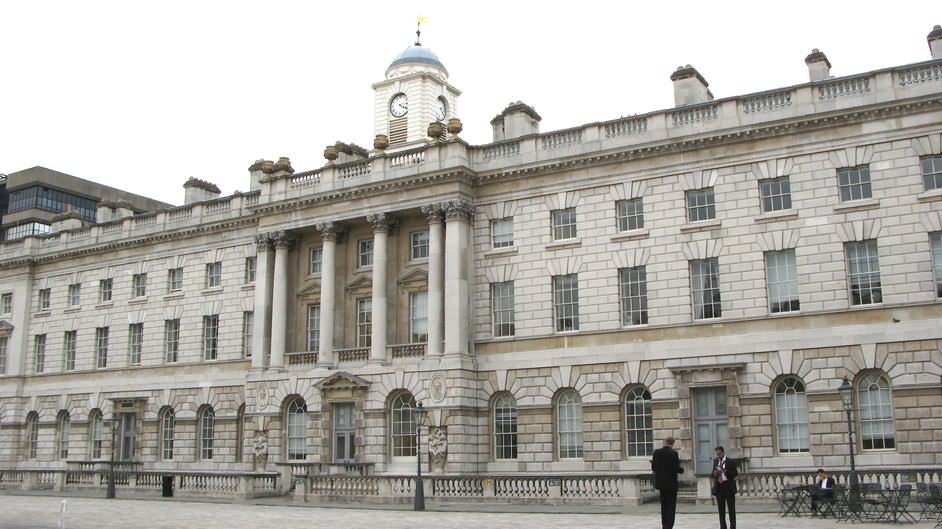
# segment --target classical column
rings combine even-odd
[[[469,222],[474,209],[470,204],[461,200],[453,200],[444,204],[446,224],[444,279],[444,289],[448,294],[445,298],[444,310],[445,330],[445,354],[469,353],[469,319],[470,315],[469,296],[469,258],[470,245]]]
[[[289,233],[281,231],[273,234],[272,239],[275,250],[274,267],[274,276],[272,298],[272,319],[270,368],[280,368],[284,366],[284,355],[286,351],[288,296],[289,252],[293,239]]]
[[[337,240],[343,229],[342,225],[332,222],[326,222],[315,225],[321,235],[322,245],[322,260],[320,286],[320,320],[319,324],[320,332],[318,358],[317,364],[328,368],[334,365],[333,351],[334,347],[335,306],[336,274],[336,248]]]
[[[388,234],[395,220],[391,215],[383,213],[367,215],[367,220],[373,227],[374,232],[373,247],[372,280],[372,323],[371,346],[369,357],[370,363],[386,363],[390,360],[387,356],[387,298],[386,294],[387,284],[387,242]]]
[[[436,204],[422,207],[422,211],[427,217],[429,224],[428,294],[428,334],[427,355],[441,355],[443,351],[443,308],[444,256],[444,229],[441,205]]]
[[[256,262],[255,299],[253,312],[252,363],[253,368],[265,368],[267,358],[270,351],[270,339],[271,309],[273,277],[271,242],[268,234],[258,234],[256,238],[257,249]]]

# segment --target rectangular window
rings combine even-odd
[[[244,311],[242,321],[242,344],[241,349],[243,358],[252,358],[253,349],[254,315],[254,311]]]
[[[576,212],[575,208],[562,209],[551,211],[552,231],[553,241],[573,239],[577,237]]]
[[[323,249],[320,247],[316,248],[310,248],[310,262],[309,271],[311,275],[320,274],[322,271]]]
[[[81,294],[81,284],[71,284],[68,289],[69,299],[69,307],[76,307],[80,306]]]
[[[208,316],[203,316],[202,345],[202,357],[204,361],[216,360],[218,355],[219,339],[219,315],[210,315]]]
[[[792,312],[800,310],[799,291],[795,251],[793,248],[779,251],[771,251],[765,253],[766,262],[769,309],[770,313]]]
[[[938,155],[927,156],[920,158],[920,162],[923,176],[924,188],[927,191],[935,189],[942,189],[942,155]]]
[[[358,244],[358,267],[362,268],[372,266],[373,262],[373,239],[368,239],[366,240],[360,240]]]
[[[173,363],[177,362],[178,358],[180,335],[180,319],[165,320],[164,345],[164,358],[166,363]]]
[[[372,319],[372,300],[368,298],[357,299],[357,347],[364,348],[371,347]]]
[[[866,241],[846,243],[845,247],[847,263],[849,286],[851,297],[851,304],[856,306],[882,303],[882,290],[880,272],[878,247],[876,240],[866,240]]]
[[[100,327],[96,329],[96,368],[107,368],[108,356],[109,330],[108,327]]]
[[[642,198],[637,198],[633,199],[616,201],[616,213],[618,228],[619,231],[628,231],[642,229],[644,226]]]
[[[63,347],[64,367],[65,371],[71,371],[75,369],[75,364],[77,345],[77,331],[75,330],[64,332],[64,343]]]
[[[13,293],[5,293],[0,296],[0,314],[11,314],[13,309]]]
[[[868,165],[855,166],[855,167],[837,169],[840,199],[841,202],[872,198],[871,180]]]
[[[221,271],[222,263],[218,261],[217,262],[206,264],[206,277],[205,284],[206,288],[213,288],[221,286]]]
[[[307,328],[308,344],[307,350],[310,352],[319,352],[320,332],[320,304],[308,304],[308,324]]]
[[[112,301],[112,294],[113,280],[110,278],[102,280],[99,281],[99,296],[98,303],[107,303]]]
[[[143,323],[129,324],[129,365],[136,366],[141,364],[141,357],[143,341]]]
[[[428,341],[428,292],[417,292],[410,294],[410,343],[423,343]]]
[[[579,329],[578,277],[578,274],[567,274],[569,275],[554,276],[552,280],[554,304],[554,312],[555,330],[559,332],[574,331]]]
[[[646,277],[646,266],[619,269],[619,284],[622,318],[622,326],[643,325],[648,323]]]
[[[44,371],[46,347],[46,334],[39,334],[34,336],[34,373],[43,373]]]
[[[492,324],[493,334],[496,337],[515,336],[514,289],[514,281],[506,281],[508,282],[491,283],[490,287],[491,301]]]
[[[942,232],[937,232],[930,235],[933,266],[937,296],[937,297],[942,298]]]
[[[694,260],[690,262],[691,278],[691,288],[693,300],[694,319],[698,320],[703,319],[719,318],[722,314],[722,310],[720,290],[718,258],[709,258],[708,259]]]
[[[244,264],[244,283],[247,284],[254,283],[256,279],[256,273],[257,257],[255,256],[245,257]]]
[[[6,373],[7,354],[8,344],[8,336],[0,337],[0,376]]]
[[[493,248],[499,248],[510,247],[514,245],[513,221],[513,217],[504,217],[506,218],[496,219],[491,221],[490,226],[492,245]]]
[[[411,233],[411,260],[428,258],[429,254],[429,231],[425,230]]]
[[[39,296],[38,300],[39,306],[39,311],[45,311],[50,309],[51,299],[51,288],[39,289]]]
[[[686,191],[687,217],[689,222],[695,222],[715,219],[716,215],[715,204],[714,189],[711,187],[697,190]]]
[[[168,271],[168,292],[175,292],[182,291],[183,283],[183,268],[182,267],[178,268],[173,268]]]
[[[759,184],[762,212],[771,212],[791,209],[791,200],[790,183],[788,175],[776,178],[766,179],[759,180]]]
[[[140,274],[134,274],[132,277],[132,297],[137,298],[141,298],[146,296],[146,291],[147,275],[145,272]]]

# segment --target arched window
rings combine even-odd
[[[893,422],[893,410],[892,397],[889,380],[882,373],[867,373],[862,375],[856,385],[858,400],[858,416],[860,436],[863,450],[878,450],[895,448],[895,434]]]
[[[39,418],[37,412],[30,412],[27,417],[25,435],[25,452],[26,458],[31,460],[37,458],[38,450],[39,424]]]
[[[100,459],[102,456],[102,450],[104,435],[104,428],[101,410],[93,409],[89,416],[89,455],[91,459]]]
[[[214,411],[211,406],[204,406],[198,415],[199,441],[199,455],[201,460],[212,460],[214,453],[215,419]]]
[[[626,457],[648,457],[654,452],[653,431],[652,398],[650,393],[645,387],[634,387],[627,391],[624,398],[625,407]]]
[[[236,438],[235,453],[235,460],[237,463],[241,463],[243,459],[244,445],[245,412],[245,403],[242,403],[237,412]]]
[[[583,457],[583,419],[581,399],[579,395],[575,390],[569,389],[562,392],[557,398],[558,432],[558,444],[559,450],[558,455],[560,459]]]
[[[175,414],[172,408],[166,406],[161,413],[159,422],[160,426],[160,452],[162,460],[173,460],[174,456],[175,419]]]
[[[411,393],[403,392],[396,395],[390,403],[392,457],[416,457],[416,425],[413,413],[415,406],[415,400]]]
[[[70,416],[68,412],[64,410],[59,413],[57,420],[57,457],[64,460],[68,458],[69,452],[70,422]]]
[[[303,398],[297,397],[289,402],[286,408],[286,419],[287,455],[287,460],[304,460],[306,457],[306,446],[308,425],[306,404]]]
[[[509,392],[503,392],[494,399],[493,411],[494,423],[494,456],[496,460],[517,459],[517,404],[515,398]]]
[[[774,404],[778,443],[778,449],[780,453],[797,453],[809,451],[809,430],[807,400],[804,384],[798,378],[792,376],[781,379],[775,387]]]

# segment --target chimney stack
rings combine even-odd
[[[805,62],[808,68],[809,74],[809,80],[812,82],[829,79],[831,64],[825,54],[815,47],[805,59]]]
[[[671,76],[674,88],[675,107],[707,102],[713,100],[714,96],[708,88],[709,85],[702,75],[693,67],[689,65],[679,67]]]
[[[261,180],[264,175],[262,168],[265,159],[257,159],[248,169],[250,176],[250,180],[249,191],[252,192],[257,191],[261,189]]]
[[[927,41],[930,49],[931,55],[933,59],[938,59],[942,58],[942,26],[938,25],[935,25],[932,31],[927,36]]]
[[[183,184],[185,191],[185,205],[219,198],[221,191],[216,185],[209,182],[191,177]]]
[[[490,121],[493,128],[493,141],[497,142],[539,133],[541,117],[534,108],[520,101],[512,102],[501,113]]]

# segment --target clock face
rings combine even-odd
[[[408,100],[406,95],[402,93],[399,93],[392,98],[390,102],[390,113],[395,117],[399,118],[405,116],[408,111]]]
[[[441,121],[445,119],[447,111],[447,104],[444,98],[440,97],[436,101],[435,112],[435,116],[436,120]]]

